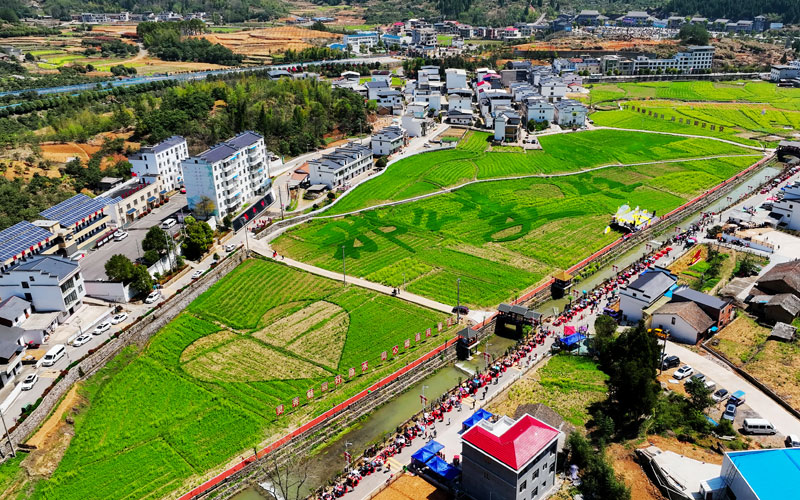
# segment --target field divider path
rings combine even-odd
[[[749,145],[734,141],[718,137],[703,135],[685,134],[674,132],[659,131],[635,129],[611,127],[607,126],[596,126],[591,129],[594,130],[610,130],[631,132],[648,133],[672,136],[691,138],[715,140],[716,141],[754,150],[764,153],[767,151],[762,147]]]
[[[391,295],[394,288],[360,278],[329,270],[308,264],[280,255],[274,259],[272,258],[273,250],[266,240],[255,240],[250,243],[251,250],[265,257],[298,269],[302,270],[337,281],[343,281],[343,277],[347,284],[351,284],[387,295]],[[450,314],[452,314],[453,305],[449,305],[405,291],[401,291],[396,297],[403,300],[434,310]]]
[[[662,164],[669,163],[677,163],[739,157],[755,157],[763,155],[749,154],[730,154],[728,155],[718,155],[701,157],[650,161],[624,164],[614,163],[599,166],[571,172],[544,174],[543,173],[472,180],[461,184],[445,188],[435,192],[425,194],[402,200],[387,202],[347,212],[328,215],[317,215],[310,219],[328,219],[353,215],[372,210],[405,204],[452,192],[474,184],[501,181],[546,178],[568,177],[611,168],[619,168]],[[277,231],[264,239],[272,240],[283,232]],[[283,231],[294,226],[289,224]]]

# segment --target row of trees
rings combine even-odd
[[[58,19],[69,21],[71,14],[82,12],[114,12],[127,11],[136,13],[161,12],[172,11],[185,14],[196,12],[208,12],[214,23],[222,21],[236,23],[254,19],[262,21],[273,20],[288,14],[288,9],[286,4],[277,0],[240,0],[225,2],[214,0],[183,0],[177,3],[170,0],[92,0],[88,2],[81,0],[43,0],[37,4],[47,13]]]
[[[286,50],[283,54],[282,61],[288,63],[297,62],[301,62],[342,59],[346,57],[345,52],[327,47],[308,47],[297,51],[290,49]]]
[[[752,19],[756,16],[764,14],[776,20],[781,20],[785,23],[795,23],[800,22],[800,3],[795,0],[759,0],[741,1],[719,0],[671,0],[661,9],[665,13],[676,12],[690,14],[698,13],[710,19],[724,18],[733,20],[746,19]]]

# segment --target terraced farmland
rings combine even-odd
[[[609,164],[623,164],[730,154],[749,154],[753,152],[734,145],[705,139],[611,130],[541,136],[540,141],[544,150],[525,153],[485,153],[487,133],[472,132],[453,150],[434,151],[405,158],[389,166],[386,172],[360,185],[330,208],[325,214],[341,214],[389,201],[401,200],[437,191],[444,187],[456,185],[475,179],[571,172]]]
[[[456,303],[456,279],[461,277],[461,302],[472,306],[489,307],[521,293],[558,269],[565,269],[617,238],[619,234],[602,232],[619,205],[626,203],[662,214],[747,167],[759,158],[752,156],[612,168],[564,177],[505,180],[470,185],[455,191],[418,201],[333,219],[318,219],[293,229],[273,242],[273,247],[283,254],[326,269],[339,270],[344,246],[348,273],[393,286],[403,283],[404,272],[407,290],[446,303]],[[505,158],[514,154],[496,154]]]
[[[52,478],[38,483],[34,497],[64,500],[92,498],[160,498],[187,487],[186,480],[206,473],[242,453],[251,454],[254,447],[312,415],[317,415],[418,356],[450,333],[416,344],[381,363],[381,353],[426,329],[445,319],[445,315],[355,287],[343,288],[325,279],[261,259],[245,262],[209,290],[153,338],[141,354],[129,348],[87,383],[88,410],[76,417],[75,436]],[[295,412],[276,421],[274,408],[281,403],[291,412],[291,399],[299,395],[301,403]],[[348,381],[347,370],[368,360],[369,371]],[[306,390],[314,387],[317,398],[306,402]],[[346,382],[337,388],[333,377],[342,374]],[[321,383],[329,381],[329,393],[320,393]]]

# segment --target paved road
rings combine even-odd
[[[104,81],[73,85],[45,88],[33,88],[10,91],[0,92],[0,97],[8,95],[19,95],[25,92],[35,91],[40,95],[82,91],[95,89],[97,85],[116,87],[121,87],[157,81],[169,80],[188,81],[202,79],[212,76],[236,73],[245,73],[269,69],[286,69],[292,67],[305,67],[310,65],[331,64],[362,63],[369,63],[378,62],[382,64],[391,64],[400,60],[389,56],[376,56],[374,57],[356,58],[326,61],[328,60],[301,63],[251,67],[243,68],[238,67],[218,70],[191,72],[168,75],[165,74],[108,80]]]
[[[497,385],[489,385],[485,401],[480,396],[482,391],[478,392],[473,406],[473,398],[465,398],[460,411],[455,409],[445,415],[445,421],[435,423],[433,427],[436,431],[436,436],[435,440],[444,446],[443,452],[447,461],[452,461],[453,455],[462,455],[461,436],[461,423],[480,408],[485,406],[512,384],[544,360],[555,338],[549,336],[544,345],[538,346],[533,352],[537,354],[538,362],[510,368],[500,377]],[[418,437],[412,441],[410,446],[405,447],[400,453],[390,458],[387,463],[391,468],[391,472],[378,472],[364,478],[354,490],[346,495],[349,500],[364,500],[371,497],[373,493],[387,482],[391,476],[401,473],[403,466],[409,466],[411,462],[411,455],[427,444],[428,440]],[[451,425],[446,425],[449,419]]]

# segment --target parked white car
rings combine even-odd
[[[83,334],[78,337],[74,340],[73,339],[72,345],[75,347],[79,347],[87,343],[91,340],[91,336],[87,334]]]
[[[684,365],[677,370],[676,370],[673,376],[674,379],[679,380],[686,378],[690,376],[694,373],[692,368],[688,365]]]
[[[195,280],[203,276],[203,275],[206,271],[202,269],[198,270],[197,270],[191,275],[191,279]]]
[[[177,223],[175,219],[169,218],[169,219],[164,220],[161,225],[162,229],[168,229],[176,225],[176,223]]]
[[[121,313],[112,317],[111,322],[112,325],[115,325],[121,323],[127,319],[128,315],[125,313]]]
[[[157,290],[150,293],[145,300],[146,305],[147,304],[151,304],[157,301],[161,298],[161,292]]]
[[[224,246],[224,250],[227,252],[232,252],[236,247],[236,245],[232,243]]]
[[[110,330],[111,326],[111,322],[109,321],[104,321],[95,328],[93,332],[94,335],[99,335]]]
[[[34,373],[30,374],[23,380],[21,388],[24,391],[31,390],[35,384],[38,380],[38,375]]]
[[[129,234],[127,232],[118,230],[118,231],[114,233],[114,240],[117,241],[121,241],[128,237]]]

